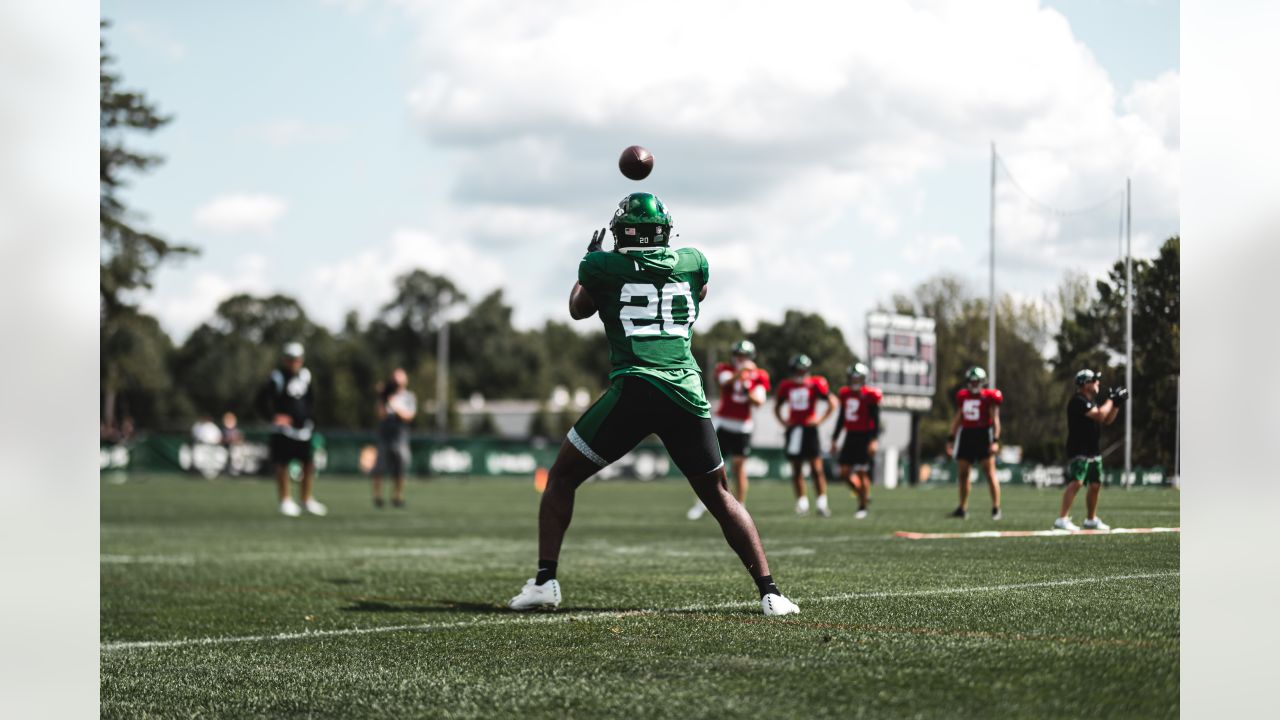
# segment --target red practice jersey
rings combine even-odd
[[[845,430],[852,432],[870,432],[878,430],[879,414],[878,410],[883,394],[880,389],[863,385],[856,391],[847,385],[839,389],[839,395],[841,406],[841,417]]]
[[[767,393],[771,386],[768,372],[758,368],[747,371],[745,380],[741,377],[741,373],[728,363],[720,363],[715,367],[714,376],[720,388],[720,399],[715,412],[717,427],[736,432],[750,432],[752,428],[752,418],[753,406],[750,401],[750,394],[758,387],[762,387]]]
[[[789,377],[780,383],[777,390],[778,395],[786,404],[789,409],[786,422],[788,427],[805,424],[816,413],[816,406],[819,399],[826,399],[830,392],[828,381],[822,376],[810,375],[799,381]]]
[[[1001,405],[1004,397],[999,389],[985,388],[975,392],[966,387],[959,390],[956,395],[956,404],[960,411],[961,421],[961,426],[965,428],[985,428],[992,425],[992,408]]]

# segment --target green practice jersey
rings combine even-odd
[[[593,252],[582,258],[579,269],[579,281],[596,305],[609,342],[612,367],[611,380],[626,375],[640,376],[652,382],[685,410],[702,417],[710,417],[710,406],[705,397],[700,369],[691,354],[692,326],[698,315],[699,296],[709,277],[707,260],[701,252],[692,248],[656,248],[626,252]]]

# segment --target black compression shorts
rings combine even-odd
[[[715,431],[722,455],[726,457],[749,456],[751,452],[751,433],[737,432],[721,428]]]
[[[270,437],[269,446],[271,463],[278,465],[286,464],[295,460],[305,463],[313,460],[313,448],[311,442],[290,438],[280,433],[273,433]]]
[[[840,451],[838,462],[841,465],[851,466],[853,470],[870,472],[874,465],[874,458],[868,451],[869,442],[877,437],[874,432],[856,432],[850,431],[845,434],[845,439]]]
[[[955,459],[977,462],[987,459],[991,454],[991,444],[993,440],[993,430],[991,426],[978,428],[970,428],[960,427],[955,443]]]
[[[579,419],[570,431],[568,439],[581,453],[601,467],[605,467],[623,456],[650,434],[656,434],[662,441],[672,460],[686,477],[695,478],[717,470],[724,465],[714,428],[710,419],[694,415],[683,409],[648,380],[632,376],[623,376],[616,379],[611,386]]]
[[[801,425],[787,427],[786,432],[785,454],[790,459],[798,459],[809,460],[821,457],[821,449],[817,426]]]

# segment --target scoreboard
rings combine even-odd
[[[936,369],[937,365],[935,321],[929,318],[881,313],[870,313],[867,317],[867,364],[870,369],[869,383],[885,392],[881,407],[925,413],[931,409],[936,387]]]

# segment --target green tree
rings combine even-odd
[[[395,292],[393,298],[382,307],[378,317],[371,325],[368,334],[380,356],[409,368],[416,368],[428,354],[434,358],[437,335],[445,313],[466,300],[465,295],[450,279],[416,268],[395,278]]]
[[[152,133],[172,119],[161,114],[142,92],[124,88],[120,74],[112,69],[113,57],[107,53],[105,38],[100,41],[100,344],[101,413],[104,423],[113,427],[117,422],[117,395],[126,392],[137,406],[146,405],[158,411],[167,401],[145,396],[170,390],[164,383],[136,370],[149,364],[168,362],[168,355],[151,356],[147,353],[165,353],[173,349],[157,325],[136,308],[137,291],[150,289],[153,273],[164,261],[196,252],[194,248],[173,243],[138,226],[136,214],[130,211],[121,196],[129,174],[150,171],[163,160],[159,156],[139,152],[124,144],[129,133]],[[163,415],[153,415],[148,421],[164,421]],[[104,31],[109,23],[100,23]]]
[[[1132,399],[1125,410],[1133,415],[1134,442],[1133,455],[1135,465],[1173,466],[1177,424],[1177,384],[1180,368],[1180,237],[1174,236],[1165,241],[1155,258],[1133,260],[1134,297],[1133,320],[1134,361]],[[1066,385],[1077,370],[1087,367],[1103,371],[1104,386],[1124,384],[1126,275],[1123,261],[1117,261],[1089,293],[1075,293],[1079,306],[1064,315],[1056,337],[1057,353],[1054,362],[1057,377]],[[1121,421],[1104,431],[1104,443],[1121,440],[1123,431]]]
[[[283,344],[292,341],[302,342],[306,349],[306,361],[316,379],[317,421],[321,426],[332,424],[338,412],[333,384],[335,375],[335,343],[327,331],[311,322],[296,299],[278,294],[265,297],[237,294],[219,304],[212,318],[196,328],[179,351],[176,366],[179,380],[190,396],[198,412],[216,415],[229,409],[247,420],[258,419],[255,400],[271,369],[277,366]]]
[[[503,294],[500,288],[492,292],[470,308],[468,315],[454,324],[450,336],[454,387],[459,397],[467,397],[476,392],[489,397],[535,397],[539,391],[541,376],[546,357],[546,346],[535,338],[517,331],[511,324],[512,308],[503,302]]]
[[[757,364],[768,371],[776,383],[790,374],[789,361],[792,356],[803,353],[813,359],[812,373],[826,377],[836,388],[843,381],[847,368],[857,358],[847,345],[840,329],[829,325],[821,315],[793,310],[787,310],[781,323],[777,324],[762,320],[749,336],[757,348]]]
[[[538,340],[548,351],[544,385],[540,389],[539,398],[546,400],[552,387],[561,386],[573,389],[582,387],[596,393],[604,390],[611,367],[608,341],[602,330],[597,329],[580,333],[574,326],[561,322],[549,320],[537,334]]]
[[[153,317],[126,309],[113,315],[110,333],[103,333],[100,351],[100,369],[104,384],[113,388],[115,413],[121,419],[131,417],[137,427],[173,428],[192,413],[186,394],[176,391],[170,363],[174,355],[174,347],[169,337]]]
[[[1058,462],[1061,419],[1056,404],[1066,399],[1054,381],[1043,351],[1048,346],[1055,309],[1046,303],[1019,301],[1005,295],[996,307],[998,366],[997,384],[1006,397],[1001,411],[1003,440],[1008,445],[1022,445],[1027,461]],[[950,423],[956,410],[953,396],[964,384],[964,373],[970,366],[987,366],[989,319],[987,299],[979,297],[956,275],[939,275],[918,285],[912,295],[896,294],[890,304],[879,307],[899,313],[921,315],[934,319],[937,342],[937,391],[931,411],[922,418],[920,426],[922,451],[925,456],[942,453],[949,434]]]

